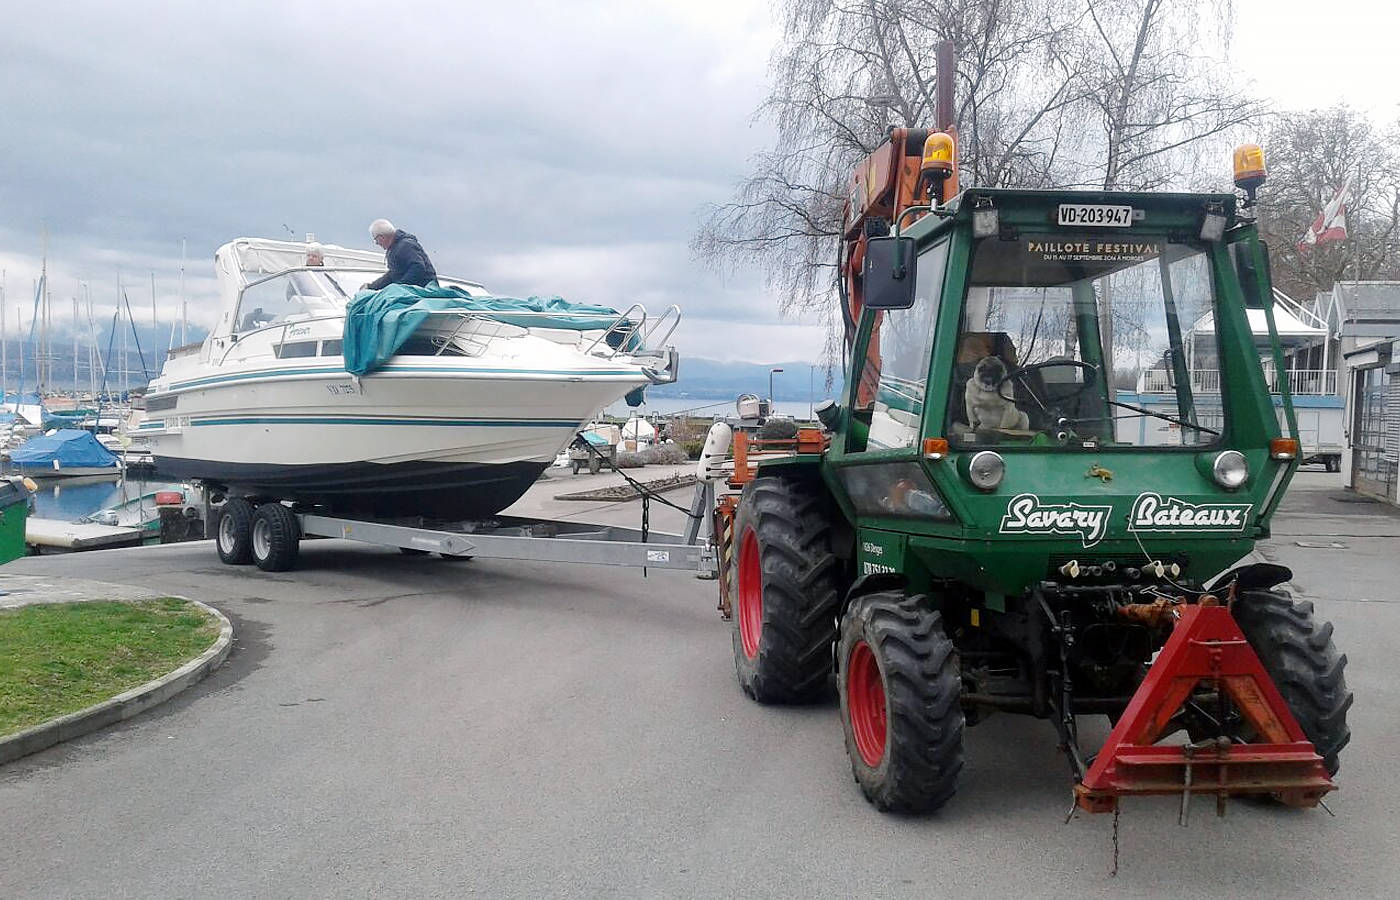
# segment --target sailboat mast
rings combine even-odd
[[[182,238],[182,252],[180,270],[180,281],[179,286],[181,310],[181,346],[188,344],[187,329],[187,303],[185,293],[185,284],[186,240]]]
[[[44,364],[44,343],[46,338],[48,297],[49,293],[47,278],[47,249],[48,235],[46,225],[43,229],[41,266],[41,275],[39,289],[41,293],[39,298],[41,305],[38,311],[39,319],[39,339],[35,349],[36,385],[36,395],[42,400],[44,396],[45,381]]]
[[[72,348],[73,378],[72,382],[74,397],[78,395],[80,389],[79,376],[79,328],[80,318],[78,298],[75,294],[72,298],[73,323],[72,338]]]
[[[120,270],[118,270],[117,279],[116,312],[113,322],[113,327],[119,329],[121,336],[121,341],[117,348],[120,354],[120,362],[118,366],[118,371],[124,380],[126,376],[126,353],[125,330],[121,328],[122,299],[123,295]],[[113,388],[118,387],[115,382]]]
[[[6,274],[5,270],[0,270],[0,403],[8,401],[7,304],[5,288],[6,284]]]
[[[90,340],[89,355],[89,369],[91,393],[96,400],[98,393],[97,371],[101,368],[105,381],[106,364],[103,360],[98,342],[98,337],[95,326],[91,289],[89,285],[86,290],[88,327]]]
[[[52,299],[52,289],[46,282],[41,313],[40,349],[42,353],[43,379],[39,392],[40,398],[52,392],[52,360],[50,326]]]

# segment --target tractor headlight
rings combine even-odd
[[[1218,454],[1215,458],[1212,465],[1212,473],[1215,480],[1219,485],[1229,490],[1235,489],[1243,485],[1248,477],[1248,471],[1247,462],[1243,454],[1235,450],[1227,450]]]
[[[994,490],[1001,482],[1005,473],[1005,464],[1003,458],[996,451],[984,450],[973,455],[968,463],[967,478],[978,490],[989,491]]]

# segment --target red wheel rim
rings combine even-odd
[[[762,630],[763,615],[762,596],[762,576],[759,550],[755,532],[751,528],[745,532],[740,546],[738,580],[738,621],[742,648],[747,658],[752,659],[757,657]]]
[[[858,752],[865,763],[872,768],[877,768],[885,755],[887,726],[886,696],[875,655],[868,643],[862,640],[853,647],[847,665],[847,699],[848,713]]]

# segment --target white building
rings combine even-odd
[[[1343,459],[1344,481],[1357,492],[1400,505],[1400,393],[1400,338],[1388,337],[1362,345],[1344,354],[1348,386],[1346,416],[1348,427],[1348,452]]]

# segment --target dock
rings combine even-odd
[[[104,525],[92,523],[76,523],[59,520],[30,517],[26,523],[26,544],[33,548],[39,553],[53,553],[134,546],[142,544],[143,533],[141,529],[133,527]]]

